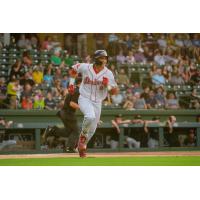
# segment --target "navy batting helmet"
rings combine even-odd
[[[104,50],[96,50],[94,54],[94,58],[95,64],[102,64],[99,60],[98,58],[102,57],[106,57],[108,62],[108,55],[106,51]]]
[[[108,57],[107,52],[104,50],[96,50],[94,54],[94,58],[104,57]]]

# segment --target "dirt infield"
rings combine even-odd
[[[142,157],[159,156],[200,156],[200,151],[183,151],[179,152],[175,151],[170,151],[166,152],[167,151],[163,152],[128,152],[104,153],[89,153],[88,152],[87,157],[127,157]],[[55,154],[29,154],[11,155],[0,155],[0,159],[5,159],[30,158],[68,158],[79,157],[78,154],[79,153],[57,153]]]

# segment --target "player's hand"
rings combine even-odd
[[[74,85],[69,85],[68,90],[69,93],[73,95],[75,90],[75,89]]]
[[[103,123],[103,121],[99,120],[98,125],[99,126],[101,126]]]
[[[104,86],[108,86],[109,80],[107,77],[103,77],[103,79],[102,83]]]
[[[111,95],[116,95],[118,92],[118,88],[116,87],[112,87],[114,88],[111,88],[109,92],[110,92]]]
[[[75,78],[78,74],[76,70],[75,69],[71,69],[70,68],[69,73],[70,76]]]

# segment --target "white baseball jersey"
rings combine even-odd
[[[71,67],[79,73],[82,74],[82,83],[81,83],[79,91],[80,91],[80,95],[91,100],[91,101],[96,102],[96,103],[101,102],[106,98],[108,91],[107,87],[103,86],[102,82],[104,77],[108,79],[108,85],[112,87],[116,87],[117,85],[114,79],[113,73],[106,67],[98,73],[95,72],[93,68],[93,64],[81,63],[79,63]]]

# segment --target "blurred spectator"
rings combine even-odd
[[[56,68],[54,75],[54,80],[56,81],[57,80],[61,80],[63,78],[62,73],[62,72],[61,68],[57,67]]]
[[[26,49],[31,49],[31,44],[30,40],[25,37],[25,34],[21,34],[20,37],[20,38],[17,43],[17,45],[19,48]]]
[[[108,41],[109,43],[116,42],[120,39],[118,37],[115,33],[111,33],[108,38]]]
[[[148,133],[148,140],[147,144],[149,148],[155,148],[159,147],[159,129],[156,127],[149,127],[148,129],[148,125],[151,124],[159,124],[160,122],[160,121],[159,117],[153,117],[152,120],[148,120],[144,121],[144,130],[147,135]]]
[[[145,50],[144,48],[144,55],[146,59],[147,62],[153,62],[154,60],[154,55],[153,50],[149,49]]]
[[[147,106],[145,102],[144,98],[140,98],[140,93],[136,92],[134,95],[134,108],[137,109],[147,109]]]
[[[144,98],[145,102],[149,97],[150,86],[149,88],[149,86],[145,86],[143,92],[141,94],[141,98]]]
[[[21,97],[31,97],[33,93],[32,87],[30,83],[26,82],[23,88],[23,90],[21,94]]]
[[[54,82],[54,87],[52,89],[53,95],[54,97],[58,97],[62,96],[62,92],[63,90],[61,86],[61,80],[60,79],[56,79]]]
[[[166,49],[167,47],[167,42],[165,36],[165,34],[161,34],[159,39],[157,41],[158,44],[160,49]]]
[[[30,96],[23,96],[22,99],[21,105],[22,109],[28,110],[33,109],[33,104],[32,100]]]
[[[187,47],[188,49],[189,50],[189,47],[192,47],[192,42],[190,38],[190,35],[186,33],[185,33],[183,37],[184,37],[183,40],[184,45],[186,49],[185,49],[188,53],[189,51],[187,51]]]
[[[181,34],[177,34],[176,37],[175,41],[175,45],[180,48],[183,48],[184,44],[182,37],[182,35]]]
[[[122,116],[120,115],[116,115],[114,120],[111,120],[112,126],[113,126],[110,136],[110,145],[111,149],[115,149],[117,148],[119,144],[119,140],[120,130],[119,125],[122,121]]]
[[[66,75],[64,75],[61,81],[61,87],[63,88],[67,88],[69,83],[69,77]]]
[[[140,47],[134,55],[135,61],[135,62],[140,63],[146,63],[146,59],[143,52],[145,51],[141,48]]]
[[[162,53],[158,50],[155,51],[154,61],[156,64],[160,66],[165,65],[165,59],[163,55],[160,54]]]
[[[16,109],[17,107],[17,93],[19,90],[19,80],[15,79],[13,80],[12,80],[8,83],[7,88],[7,94],[8,108],[12,109]]]
[[[33,108],[36,109],[44,109],[45,105],[44,98],[42,92],[39,90],[38,90],[35,95],[34,97],[34,101]]]
[[[165,64],[170,64],[168,63],[174,64],[172,65],[178,64],[179,61],[179,57],[175,57],[174,52],[172,49],[167,49],[166,54],[164,56]]]
[[[124,99],[123,95],[121,94],[118,88],[117,87],[117,91],[115,95],[111,95],[112,104],[116,106],[117,106],[121,105]]]
[[[196,137],[195,130],[194,129],[190,129],[188,134],[187,135],[187,136],[184,141],[184,146],[191,147],[195,147],[197,145],[196,142]]]
[[[137,93],[141,93],[140,94],[144,91],[143,90],[139,83],[138,82],[134,82],[132,86],[132,92],[133,94]]]
[[[70,56],[72,55],[68,53],[70,52],[66,52],[64,56],[64,60],[65,66],[66,64],[69,68],[70,67],[74,64],[74,60],[72,56]]]
[[[167,66],[164,66],[162,70],[162,75],[163,75],[165,79],[165,83],[169,83],[169,81],[171,78],[171,73],[168,71]]]
[[[157,102],[155,96],[155,94],[153,90],[150,90],[149,93],[149,95],[147,99],[146,100],[146,104],[148,109],[152,109],[157,108]]]
[[[193,88],[192,93],[189,97],[190,101],[189,104],[189,108],[192,109],[200,109],[200,95],[197,94],[197,90],[195,88],[194,90]]]
[[[194,34],[193,36],[192,43],[195,47],[200,47],[200,42],[199,35],[198,34]]]
[[[177,133],[174,131],[174,127],[176,127],[177,126],[176,121],[176,117],[174,116],[169,116],[169,117],[166,123],[167,129],[167,133],[166,131],[165,137],[169,146],[172,147],[178,147],[180,146],[180,142],[179,142]]]
[[[173,72],[171,78],[169,79],[169,83],[173,85],[184,85],[185,84],[184,80],[181,75],[182,74],[179,74],[178,70],[177,72]]]
[[[158,68],[156,64],[153,64],[151,67],[150,73],[150,77],[154,76],[153,75],[157,74],[157,70]]]
[[[46,36],[45,39],[42,44],[41,48],[44,50],[51,50],[52,48],[52,40],[51,36]]]
[[[126,73],[125,72],[125,71],[122,67],[119,72],[119,75],[118,73],[116,80],[117,78],[117,82],[119,85],[122,84],[126,86],[130,85],[129,84],[129,79]]]
[[[54,100],[51,92],[49,92],[48,91],[47,96],[44,101],[45,103],[45,109],[50,110],[54,110],[56,108],[56,104]]]
[[[140,147],[147,147],[148,145],[147,146],[148,140],[148,135],[145,131],[143,127],[142,128],[140,127],[135,127],[133,132],[132,130],[131,133],[136,140],[140,142]],[[133,120],[130,122],[133,124],[140,124],[144,125],[145,121],[146,120],[143,120],[141,115],[137,114],[139,115],[135,115]]]
[[[32,87],[35,83],[32,76],[32,70],[28,71],[27,70],[21,78],[20,81],[20,85],[24,86],[26,83],[29,83]]]
[[[194,85],[200,84],[200,69],[196,69],[192,70],[193,73],[191,75],[190,79],[190,83]]]
[[[167,35],[167,40],[168,48],[170,48],[174,50],[176,49],[175,44],[175,34],[173,33],[171,33]]]
[[[52,46],[52,48],[54,52],[54,54],[56,54],[60,52],[61,52],[62,48],[61,46],[61,42],[59,40],[58,35],[54,34],[52,38],[51,44]]]
[[[130,34],[126,34],[125,37],[125,41],[124,39],[125,46],[127,50],[131,50],[133,45],[133,44]]]
[[[120,50],[118,55],[116,57],[117,64],[125,64],[126,60],[126,58],[123,53],[123,50]]]
[[[21,61],[20,60],[16,60],[16,62],[12,65],[11,70],[9,76],[9,80],[16,79],[20,79],[24,74],[22,71]]]
[[[157,88],[156,91],[155,98],[157,102],[158,108],[164,108],[165,106],[165,100],[166,102],[165,97],[163,86],[162,88],[161,86]]]
[[[59,66],[60,65],[62,61],[60,55],[61,57],[61,55],[60,51],[55,51],[53,55],[51,57],[51,63],[54,65]]]
[[[52,64],[49,64],[48,68],[44,71],[44,75],[43,80],[46,84],[48,84],[50,88],[53,84],[53,80],[52,69]]]
[[[145,132],[144,134],[143,128],[139,127],[134,127],[134,129],[130,128],[131,129],[128,129],[127,134],[125,130],[125,139],[129,149],[144,147],[146,147],[144,143],[146,142],[144,137],[146,134]],[[144,122],[144,121],[140,115],[136,115],[135,114],[134,119],[128,121],[127,119],[127,123],[136,124],[143,124]]]
[[[23,51],[22,60],[22,64],[24,68],[29,67],[32,65],[32,59],[28,52],[29,51],[25,51],[24,53]]]
[[[162,74],[162,70],[158,68],[156,71],[157,72],[153,75],[152,76],[152,83],[156,85],[156,86],[163,85],[164,85],[166,81],[164,76]]]
[[[127,96],[127,99],[126,97],[125,101],[123,105],[123,108],[126,110],[134,110],[133,96]]]
[[[40,70],[40,67],[36,65],[33,67],[33,70],[32,77],[36,85],[37,84],[41,84],[43,81],[43,73],[41,68]]]
[[[39,43],[37,35],[33,34],[32,34],[30,38],[30,43],[32,47],[33,48],[37,48],[39,44]]]
[[[175,95],[171,92],[171,94],[170,92],[167,96],[165,107],[168,109],[179,109],[180,108],[178,100]]]
[[[129,51],[128,55],[126,56],[126,60],[127,64],[134,64],[136,62],[135,59],[134,54],[133,56],[133,51]]]

